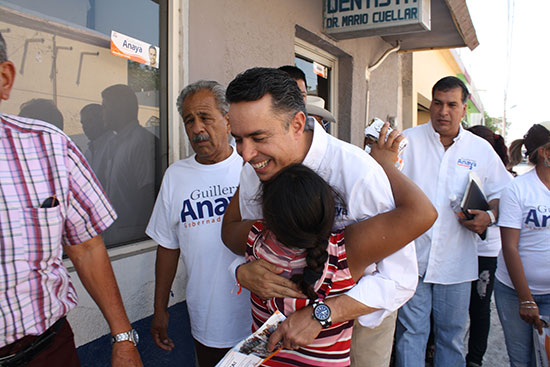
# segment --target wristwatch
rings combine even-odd
[[[317,300],[312,304],[313,308],[313,312],[312,315],[314,319],[318,321],[321,325],[324,330],[332,325],[331,316],[331,310],[329,306],[325,304],[322,300]]]
[[[127,341],[131,341],[136,347],[139,341],[139,336],[136,330],[132,328],[132,330],[114,335],[111,340],[113,344],[118,342]]]
[[[496,223],[496,219],[494,214],[492,210],[488,210],[485,212],[489,215],[490,219],[490,222],[489,226],[491,226],[495,224]]]

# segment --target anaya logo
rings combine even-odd
[[[475,160],[464,158],[459,158],[457,162],[458,167],[459,166],[469,168],[467,169],[471,170],[478,165],[477,164]]]

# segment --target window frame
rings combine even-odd
[[[330,90],[329,100],[325,102],[331,106],[330,112],[336,117],[338,116],[338,105],[336,96],[338,96],[338,85],[337,81],[339,73],[338,66],[338,57],[335,56],[299,38],[295,38],[295,57],[300,57],[314,61],[327,67],[331,68],[331,79],[329,82],[329,92]],[[330,134],[338,138],[338,129],[335,123],[330,123]]]

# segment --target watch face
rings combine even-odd
[[[132,331],[132,335],[135,343],[136,345],[139,341],[139,336],[136,330],[134,329]]]
[[[329,319],[331,312],[329,307],[324,304],[320,304],[315,308],[314,313],[316,319],[321,321]]]

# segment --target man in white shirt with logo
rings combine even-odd
[[[212,81],[199,81],[184,88],[179,97],[177,103],[190,142],[196,154],[171,165],[166,171],[146,233],[158,243],[156,269],[156,281],[153,324],[151,330],[155,342],[161,349],[170,350],[175,346],[167,334],[169,316],[167,310],[170,289],[175,275],[180,254],[185,266],[187,277],[186,298],[197,359],[201,367],[215,365],[231,347],[250,334],[252,324],[248,291],[241,294],[233,293],[234,282],[226,268],[239,257],[225,247],[221,239],[221,222],[226,209],[239,184],[239,177],[243,162],[233,147],[228,144],[229,124],[227,120],[228,104],[225,99],[225,90],[219,83]]]
[[[510,176],[493,148],[483,139],[461,128],[461,121],[465,114],[469,92],[461,80],[454,77],[445,77],[437,82],[432,89],[431,122],[403,131],[409,142],[403,156],[404,164],[403,172],[413,180],[431,200],[440,215],[432,228],[415,241],[420,280],[414,297],[399,310],[396,331],[396,366],[405,367],[425,366],[425,351],[430,329],[430,313],[434,320],[435,351],[434,362],[436,367],[465,366],[464,341],[467,326],[471,281],[478,279],[476,244],[478,233],[483,233],[489,225],[494,224],[498,215],[498,202],[499,192],[510,181]],[[464,195],[470,172],[477,173],[491,209],[487,211],[472,210],[473,220],[459,220],[451,205],[451,201]]]
[[[268,180],[283,168],[292,163],[300,162],[319,173],[341,195],[343,203],[337,210],[335,229],[389,210],[395,207],[388,179],[381,167],[368,155],[359,148],[330,136],[319,124],[313,122],[312,126],[306,127],[305,105],[297,85],[287,74],[279,70],[266,68],[252,68],[239,75],[229,84],[226,95],[230,103],[229,118],[239,153],[246,163],[241,174],[240,188],[228,207],[222,230],[223,239],[227,246],[237,253],[242,253],[252,222],[263,217],[258,196],[262,181]],[[357,318],[375,336],[373,344],[363,343],[363,349],[372,351],[369,362],[360,366],[380,366],[389,364],[394,328],[393,318],[383,319],[392,314],[413,295],[417,280],[416,258],[413,245],[404,243],[386,252],[379,262],[370,266],[357,286],[344,295],[329,299],[325,302],[331,309],[332,323]],[[293,282],[274,274],[282,270],[262,260],[239,266],[236,272],[238,282],[263,298],[282,297],[304,297]],[[289,316],[270,339],[271,345],[281,339],[286,347],[304,346],[311,343],[321,329],[320,323],[312,317],[312,307],[306,307]],[[388,319],[388,325],[384,325],[382,333],[378,327]],[[396,231],[407,231],[403,226]]]

